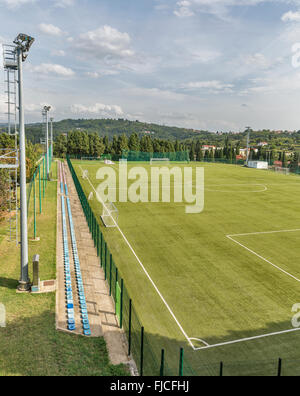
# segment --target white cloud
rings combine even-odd
[[[213,15],[219,18],[228,18],[228,11],[230,7],[237,6],[255,6],[259,4],[266,3],[273,3],[293,4],[298,5],[300,4],[299,0],[184,0],[177,2],[175,7],[174,14],[179,17],[190,17],[198,13],[204,13]]]
[[[54,75],[62,77],[72,77],[76,74],[75,73],[72,69],[56,64],[43,64],[29,68],[32,69],[30,70],[36,73],[40,73],[42,75]]]
[[[70,6],[74,6],[75,4],[75,0],[57,0],[55,3],[55,7],[64,8],[66,8]]]
[[[130,47],[131,40],[128,33],[123,33],[112,27],[107,25],[99,28],[98,29],[81,34],[76,42],[75,46],[84,52],[88,52],[92,56],[102,59],[106,57],[121,58],[127,58],[132,57],[135,53]]]
[[[221,82],[217,80],[214,80],[210,81],[201,81],[191,82],[184,84],[181,86],[183,89],[190,90],[204,89],[220,91],[225,90],[230,90],[235,87],[234,86],[233,84],[226,84]]]
[[[174,12],[174,14],[178,17],[182,18],[194,16],[195,14],[190,8],[191,3],[188,1],[181,1],[176,4],[179,6]]]
[[[49,106],[49,103],[43,102],[42,102],[38,104],[30,103],[32,104],[25,104],[25,111],[30,113],[41,114],[42,114],[42,110],[44,107],[45,106]],[[51,106],[51,110],[53,113],[56,109],[56,107],[52,105]]]
[[[186,95],[168,90],[164,90],[157,88],[148,88],[134,87],[127,90],[126,91],[126,95],[139,96],[143,97],[144,99],[147,98],[158,100],[177,101],[181,101],[185,99],[186,99]]]
[[[38,0],[0,0],[0,4],[1,3],[5,4],[8,8],[16,8],[23,5],[30,3],[34,3]]]
[[[75,104],[71,106],[71,112],[74,114],[79,114],[103,116],[108,117],[115,116],[119,117],[124,116],[124,112],[120,106],[116,105],[106,105],[101,103],[97,103],[95,104],[90,106],[86,106],[81,104]]]
[[[271,62],[262,54],[261,53],[257,53],[253,55],[249,55],[244,58],[245,63],[250,66],[258,67],[259,68],[266,69],[270,67],[271,66]]]
[[[290,11],[286,13],[281,18],[283,22],[300,22],[300,11],[296,12]]]
[[[53,50],[51,53],[51,55],[55,56],[64,57],[66,54],[64,50]]]
[[[52,24],[41,23],[38,27],[40,32],[42,32],[42,33],[58,37],[63,35],[64,33],[60,28]]]
[[[107,71],[95,72],[97,71],[91,72],[87,72],[84,74],[88,77],[95,79],[101,78],[105,76],[110,76],[119,74],[119,72],[118,71],[108,70]]]
[[[207,50],[191,50],[189,55],[190,55],[191,58],[197,62],[202,63],[208,63],[217,59],[218,58],[222,55],[221,53],[217,51]]]
[[[4,113],[7,113],[7,103],[6,105],[7,100],[7,96],[1,93],[0,94],[0,120],[4,122],[7,122],[7,115]]]

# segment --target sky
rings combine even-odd
[[[53,106],[52,116],[57,120],[69,118],[123,118],[167,125],[214,131],[241,131],[250,125],[253,129],[300,130],[300,0],[48,0],[0,0],[0,43],[11,43],[19,32],[33,36],[36,40],[24,65],[24,86],[26,122],[38,122],[42,120],[41,109],[45,104]],[[5,122],[6,116],[4,76],[1,58],[0,65],[2,77],[0,83],[0,122]]]

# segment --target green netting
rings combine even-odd
[[[118,281],[117,283],[116,281],[116,296],[115,298],[116,314],[119,320],[119,324],[121,321],[121,288]]]
[[[129,296],[126,288],[124,288],[123,293],[123,311],[122,315],[123,323],[123,328],[126,334],[127,338],[127,340],[129,340],[130,332],[129,333],[130,321],[130,298]]]
[[[159,376],[160,374],[160,360],[159,356],[155,354],[154,350],[152,347],[151,342],[148,337],[146,332],[144,338],[144,366],[143,371],[144,369],[144,375],[149,376],[154,376],[152,375]]]
[[[151,159],[169,159],[170,161],[181,162],[188,162],[190,161],[189,152],[187,151],[171,152],[147,152],[129,151],[125,151],[125,149],[122,153],[122,159],[126,159],[128,161],[150,162]]]
[[[142,327],[138,317],[134,308],[133,306],[132,312],[131,333],[131,353],[136,363],[139,370],[140,370],[141,354],[141,329]]]

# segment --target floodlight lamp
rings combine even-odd
[[[14,41],[14,44],[16,44],[17,48],[21,50],[22,52],[22,60],[25,61],[28,55],[28,53],[31,47],[35,40],[34,38],[28,35],[20,33]]]
[[[44,110],[45,112],[49,112],[51,110],[51,106],[44,106]]]

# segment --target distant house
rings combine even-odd
[[[268,146],[268,143],[266,142],[262,142],[258,143],[259,148],[260,147],[263,147]]]
[[[153,135],[156,133],[154,132],[148,131],[144,131],[144,134],[149,135]]]
[[[203,145],[202,148],[204,150],[216,150],[216,146],[212,145]]]

